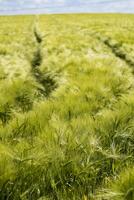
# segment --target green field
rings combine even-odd
[[[71,14],[69,15],[16,16],[8,17],[0,16],[0,200],[134,200],[134,15],[100,14]]]

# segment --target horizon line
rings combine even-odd
[[[99,15],[103,14],[108,15],[109,13],[109,15],[113,14],[128,15],[134,15],[134,13],[130,12],[114,12],[110,11],[112,12],[56,12],[50,13],[52,12],[48,12],[44,13],[46,12],[40,13],[11,13],[7,14],[9,13],[6,14],[0,13],[0,17],[5,16],[23,16],[30,15],[28,16],[37,15],[64,15],[79,14],[94,14]]]

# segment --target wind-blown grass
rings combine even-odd
[[[0,41],[2,45],[0,47],[0,164],[0,200],[47,200],[92,200],[96,199],[101,200],[133,200],[134,154],[134,79],[131,66],[118,56],[116,56],[109,46],[104,43],[104,38],[110,37],[112,41],[119,43],[123,43],[123,52],[132,59],[133,55],[133,37],[131,33],[131,28],[133,25],[133,15],[86,15],[60,15],[40,16],[35,24],[33,24],[33,16],[1,17]],[[128,24],[127,29],[124,25],[124,21]]]

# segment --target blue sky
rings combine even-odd
[[[0,0],[0,14],[14,14],[33,13],[56,13],[81,12],[110,12],[129,13],[134,13],[134,0]]]

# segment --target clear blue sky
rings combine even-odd
[[[14,14],[33,13],[57,13],[84,12],[111,12],[130,13],[134,13],[134,0],[0,0],[0,14]]]

